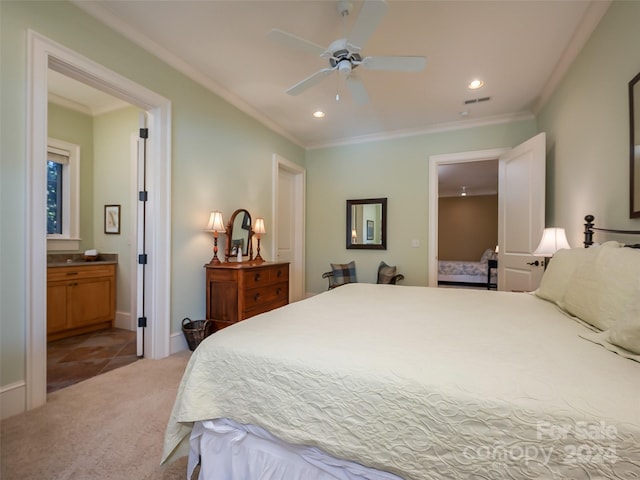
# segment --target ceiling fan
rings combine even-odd
[[[361,10],[349,35],[334,41],[326,48],[290,33],[277,29],[272,29],[269,33],[270,38],[297,49],[317,55],[328,60],[329,66],[318,71],[289,88],[286,93],[295,96],[315,85],[335,71],[345,77],[346,85],[357,104],[366,104],[369,100],[369,96],[363,83],[354,71],[359,67],[371,70],[377,70],[415,72],[423,70],[426,63],[426,58],[421,56],[362,56],[361,50],[378,25],[387,10],[387,3],[383,0],[364,0]],[[347,0],[340,0],[337,5],[338,11],[344,22],[353,9],[353,4]],[[335,100],[339,100],[338,93]]]

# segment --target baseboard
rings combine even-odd
[[[128,330],[135,331],[137,327],[132,316],[129,312],[116,312],[114,323],[114,327]]]
[[[184,336],[183,332],[175,332],[170,334],[170,355],[177,353],[184,350],[188,350],[188,345]]]
[[[22,413],[26,411],[26,386],[24,381],[20,381],[0,387],[0,418],[3,419]]]

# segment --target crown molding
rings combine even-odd
[[[184,75],[213,93],[246,114],[250,116],[266,127],[301,147],[306,148],[303,144],[271,119],[254,108],[238,97],[227,90],[209,77],[193,67],[176,55],[170,52],[143,34],[127,25],[122,19],[112,14],[95,2],[88,2],[81,0],[70,0],[73,4],[110,28],[177,70]]]
[[[479,119],[450,122],[433,125],[425,127],[372,134],[366,135],[308,146],[306,150],[343,146],[402,138],[451,131],[508,123],[526,120],[535,119],[535,115],[530,112],[522,112],[518,113],[501,115]]]
[[[78,112],[89,116],[93,116],[93,113],[90,108],[85,105],[79,103],[53,93],[49,92],[48,95],[48,100],[49,102],[64,108]]]

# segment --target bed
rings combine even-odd
[[[164,462],[189,454],[188,478],[200,462],[199,479],[406,479],[527,478],[623,479],[640,478],[640,252],[607,243],[598,247],[557,252],[546,271],[538,292],[520,293],[352,283],[241,322],[207,337],[194,352],[185,372],[165,435]],[[615,305],[607,300],[613,292]]]
[[[497,289],[497,255],[493,249],[486,249],[483,253],[479,261],[464,261],[442,260],[438,260],[438,285],[449,286],[480,287],[488,289]]]

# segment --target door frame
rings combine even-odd
[[[495,160],[512,149],[510,148],[496,148],[492,149],[433,155],[429,156],[429,182],[428,189],[429,193],[428,208],[429,215],[428,232],[428,256],[427,260],[428,276],[428,286],[437,286],[438,260],[438,204],[439,200],[438,183],[438,167],[442,165],[460,163],[467,163],[491,160]]]
[[[274,153],[273,157],[272,186],[272,199],[273,237],[271,259],[277,259],[278,245],[278,228],[279,176],[280,172],[286,172],[294,176],[294,191],[295,201],[293,217],[294,221],[294,264],[290,268],[290,301],[296,301],[305,298],[306,294],[306,258],[305,254],[306,208],[306,170],[301,166]]]
[[[148,164],[149,208],[148,217],[149,257],[153,260],[147,269],[147,299],[149,318],[146,350],[151,358],[162,358],[170,354],[170,235],[171,199],[170,195],[171,169],[171,104],[169,100],[30,29],[27,36],[28,57],[27,88],[27,181],[26,189],[27,209],[26,239],[25,306],[26,339],[25,408],[30,410],[46,403],[46,372],[47,348],[46,325],[46,197],[46,170],[47,118],[48,104],[47,72],[50,67],[59,72],[100,89],[146,111],[149,119]]]

